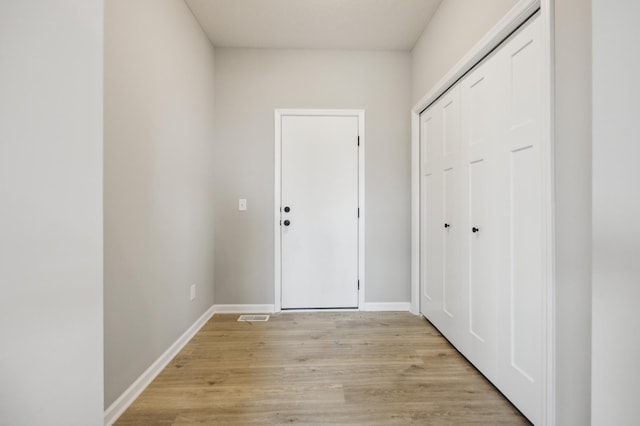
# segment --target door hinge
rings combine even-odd
[[[357,146],[360,146],[360,138],[358,134],[357,139]]]
[[[360,215],[360,210],[358,207],[357,212],[357,216],[359,219]]]
[[[357,280],[357,289],[360,290],[360,280]]]

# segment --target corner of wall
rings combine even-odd
[[[111,1],[105,2],[104,109],[105,124],[104,161],[104,254],[105,406],[111,406],[197,319],[214,304],[214,190],[212,182],[214,130],[215,50],[184,2],[162,2],[143,0],[134,2]]]

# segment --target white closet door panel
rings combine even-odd
[[[440,139],[442,131],[440,120],[439,111],[434,109],[423,112],[420,116],[420,158],[422,170],[423,173],[431,170],[430,166],[435,161],[442,157],[442,156],[438,149],[438,142]]]
[[[439,318],[434,318],[434,313],[441,311],[442,303],[443,259],[443,236],[441,226],[443,222],[442,163],[442,117],[438,102],[421,114],[421,235],[421,303],[420,308],[422,314],[436,324]]]
[[[512,264],[510,288],[511,304],[510,320],[512,341],[510,350],[512,367],[525,379],[532,382],[540,379],[541,363],[540,350],[542,326],[542,258],[541,235],[542,231],[541,216],[541,193],[538,154],[532,146],[512,153],[511,160],[511,206],[510,210],[511,232],[511,250]]]
[[[421,131],[420,136],[421,140],[420,145],[421,171],[422,175],[441,171],[442,155],[441,147],[443,134],[442,121],[442,112],[440,108],[433,108],[422,113],[420,117],[420,123]]]
[[[507,80],[510,84],[509,103],[509,125],[511,130],[528,125],[537,120],[539,116],[541,103],[540,90],[540,68],[538,50],[538,43],[530,27],[511,42],[504,53],[508,58],[509,75]]]
[[[502,48],[500,62],[504,70],[503,77],[506,94],[508,115],[503,127],[504,132],[501,138],[501,153],[507,161],[509,188],[509,255],[511,266],[508,290],[509,302],[502,315],[509,320],[503,322],[501,352],[506,368],[502,369],[498,380],[505,395],[534,423],[538,424],[542,418],[542,377],[544,309],[543,246],[543,173],[541,153],[542,133],[542,73],[540,53],[539,21],[533,21]]]
[[[421,271],[422,275],[421,286],[421,312],[427,317],[441,306],[442,297],[443,267],[443,243],[442,239],[443,235],[440,225],[443,221],[442,212],[442,191],[441,174],[428,174],[422,177],[422,231],[421,252],[422,264]]]
[[[508,281],[508,253],[507,248],[508,228],[505,218],[506,214],[498,213],[507,209],[507,198],[508,188],[506,179],[501,179],[499,163],[494,156],[472,162],[469,166],[469,227],[467,231],[469,242],[469,260],[468,289],[469,293],[468,338],[468,355],[481,370],[491,378],[499,367],[500,336],[501,324],[506,320],[500,316],[504,306],[508,306],[504,289]]]
[[[443,97],[441,102],[442,108],[443,131],[442,140],[443,157],[448,157],[458,154],[461,148],[460,109],[460,90],[457,85],[449,90]]]
[[[462,81],[462,97],[464,104],[462,115],[463,131],[463,140],[466,147],[475,150],[494,144],[497,133],[497,102],[496,91],[497,83],[496,67],[491,58],[480,64]]]
[[[510,300],[508,305],[508,321],[504,321],[501,333],[504,337],[501,353],[503,358],[502,362],[507,368],[502,369],[498,382],[504,394],[536,425],[542,418],[542,368],[543,346],[543,256],[542,237],[543,233],[541,204],[542,200],[539,151],[536,147],[530,146],[511,152],[510,167],[510,249],[511,267],[508,293]]]
[[[464,282],[464,253],[461,246],[461,240],[464,230],[461,222],[463,217],[462,206],[464,197],[461,188],[461,175],[462,163],[460,158],[461,142],[461,124],[460,89],[456,85],[443,97],[441,103],[442,107],[443,149],[443,214],[444,221],[440,224],[443,235],[444,269],[443,292],[443,312],[446,316],[446,328],[453,333],[451,337],[452,341],[458,341],[460,332],[456,329],[457,319],[462,313],[462,306]]]
[[[462,230],[458,220],[459,214],[459,205],[458,201],[459,195],[458,187],[459,189],[458,168],[448,168],[443,171],[444,220],[440,230],[443,234],[443,247],[444,257],[443,261],[444,269],[444,278],[442,284],[442,291],[443,299],[442,310],[449,318],[453,318],[460,313],[460,305],[462,281],[460,264],[463,259],[460,252],[460,248],[458,243],[459,235]]]
[[[535,28],[529,28],[513,41],[513,45],[510,44],[504,54],[509,73],[505,75],[505,80],[508,84],[508,105],[509,117],[506,128],[507,132],[506,141],[512,151],[539,144],[542,139],[541,114],[541,105],[542,101],[541,92],[542,85],[541,76],[541,70],[539,62],[539,41],[535,39]]]
[[[500,303],[498,296],[505,265],[500,264],[505,260],[499,256],[500,246],[505,235],[495,211],[506,202],[506,192],[499,190],[500,183],[497,167],[496,154],[499,144],[498,113],[502,108],[500,99],[496,95],[496,89],[498,85],[495,65],[490,58],[481,64],[462,81],[462,94],[463,157],[466,163],[465,185],[463,189],[468,199],[466,210],[465,237],[468,247],[467,295],[468,299],[466,321],[466,345],[464,353],[487,376],[493,375],[497,367],[497,356]],[[473,228],[477,228],[477,232],[473,232]]]
[[[486,160],[482,159],[469,164],[469,223],[474,227],[482,227],[481,232],[474,233],[470,230],[465,230],[470,233],[469,268],[469,331],[478,342],[484,343],[490,340],[494,340],[496,317],[497,309],[491,304],[498,289],[496,281],[492,277],[493,255],[492,250],[495,243],[487,232],[486,226],[491,213],[488,208],[485,201],[491,189],[490,168]]]
[[[463,230],[461,225],[463,196],[461,192],[460,174],[463,164],[460,159],[460,90],[455,86],[421,115],[422,142],[426,159],[422,164],[422,181],[423,211],[421,215],[423,236],[426,240],[421,245],[424,269],[422,276],[421,312],[454,343],[460,340],[462,324],[457,318],[464,310],[464,270],[461,266],[465,255],[461,252],[460,242]]]

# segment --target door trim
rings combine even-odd
[[[274,215],[273,219],[274,233],[274,312],[281,312],[281,265],[281,240],[280,227],[281,213],[280,209],[281,203],[281,181],[282,159],[281,143],[282,117],[287,116],[350,116],[358,118],[359,149],[358,154],[358,202],[360,214],[358,224],[358,274],[360,286],[358,296],[358,310],[365,310],[365,219],[366,215],[365,202],[365,110],[340,109],[274,109],[274,127],[275,131],[274,144]]]

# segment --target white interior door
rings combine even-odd
[[[357,116],[303,115],[282,116],[281,128],[281,309],[332,308],[358,308],[358,133],[359,125]]]

